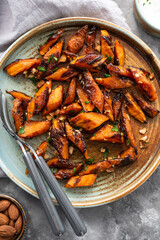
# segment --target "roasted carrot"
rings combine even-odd
[[[23,102],[17,98],[15,98],[13,102],[12,115],[16,129],[16,132],[18,132],[20,128],[24,125],[25,113],[23,107]]]
[[[54,175],[56,178],[57,179],[67,179],[73,176],[78,172],[79,172],[82,167],[82,164],[81,163],[79,164],[75,167],[72,169],[67,169],[63,168],[57,171]]]
[[[91,136],[90,140],[95,141],[109,142],[114,143],[123,143],[123,138],[121,134],[117,128],[117,130],[113,130],[115,129],[114,126],[107,124],[105,125],[99,130]]]
[[[88,174],[90,175],[79,176],[75,176],[70,178],[66,184],[65,187],[70,188],[80,187],[91,186],[93,185],[97,177],[97,175],[95,174]]]
[[[71,115],[71,116],[75,115],[81,111],[82,109],[82,107],[77,103],[73,103],[69,105],[64,107],[60,110],[58,110],[54,113],[57,115]]]
[[[123,100],[123,92],[121,91],[119,92],[114,96],[113,101],[113,110],[114,120],[116,121],[118,118],[121,108]]]
[[[86,54],[89,54],[94,53],[95,43],[96,32],[96,28],[94,25],[88,33],[87,32],[86,42],[86,46],[85,50]]]
[[[109,62],[113,63],[114,61],[114,54],[111,48],[112,43],[112,39],[109,33],[105,30],[101,30],[101,54],[107,56],[107,63],[111,63]]]
[[[58,31],[48,39],[46,43],[40,47],[39,52],[41,55],[44,55],[49,49],[60,37],[64,31],[64,29],[61,29]]]
[[[112,122],[113,120],[114,122],[113,110],[112,105],[112,101],[111,97],[107,91],[105,91],[104,94],[104,114],[108,116]]]
[[[157,95],[153,86],[150,80],[148,79],[147,78],[143,71],[141,69],[134,67],[129,67],[129,68],[131,71],[133,75],[134,79],[137,84],[139,89],[142,93],[148,100],[153,101],[157,99]]]
[[[85,26],[78,30],[78,31],[68,42],[68,50],[73,53],[75,53],[79,52],[82,47],[83,47],[85,40],[86,32],[88,28],[87,24],[86,26]]]
[[[86,159],[88,158],[87,153],[87,149],[86,144],[83,137],[82,133],[78,130],[76,130],[70,126],[70,125],[66,120],[65,125],[65,129],[67,137],[74,145],[80,149],[80,150],[84,155]]]
[[[23,102],[24,107],[26,108],[28,104],[28,103],[31,99],[31,96],[29,96],[21,92],[13,90],[14,91],[7,91],[6,89],[6,93],[12,95],[13,97],[18,99]]]
[[[43,111],[43,115],[45,115],[49,114],[49,113],[54,111],[61,105],[63,98],[63,86],[61,85],[55,89],[53,89],[49,96],[47,103]]]
[[[70,119],[70,122],[72,125],[81,127],[85,130],[87,131],[91,131],[96,128],[98,127],[107,121],[109,118],[105,115],[99,113],[93,112],[88,112],[86,113],[81,113],[74,117]]]
[[[76,78],[73,78],[70,83],[68,88],[67,91],[64,102],[63,101],[63,105],[68,105],[72,103],[73,103],[74,100],[76,95]]]
[[[68,145],[68,141],[62,124],[58,119],[54,119],[53,122],[52,126],[50,131],[51,143],[56,149],[59,153],[60,155],[63,159],[67,159],[69,158]]]
[[[36,136],[38,136],[48,131],[51,125],[51,122],[49,121],[34,121],[30,120],[30,121],[25,122],[24,126],[19,129],[19,131],[18,135],[23,138],[32,138]]]
[[[117,41],[116,39],[114,48],[115,56],[115,61],[117,64],[118,65],[123,66],[125,62],[125,51],[123,46],[122,46],[118,40]]]
[[[73,162],[69,161],[68,160],[57,157],[55,157],[47,161],[47,165],[51,168],[54,167],[59,168],[63,168],[72,169],[77,166],[77,164]]]
[[[127,165],[134,162],[137,158],[137,156],[138,158],[137,153],[133,147],[129,147],[128,149],[120,153],[118,157],[123,159],[123,160],[120,164],[119,166],[122,166]]]
[[[136,119],[143,123],[146,123],[146,119],[145,115],[137,103],[133,98],[130,93],[126,91],[124,94],[126,102],[126,104],[129,114],[135,118]]]
[[[116,76],[113,75],[113,76],[106,78],[96,78],[95,81],[99,84],[104,86],[109,89],[121,89],[131,87],[135,85],[135,82],[128,78],[124,78]]]
[[[59,69],[52,74],[46,77],[47,80],[53,80],[60,81],[64,81],[68,80],[73,77],[79,74],[78,73],[76,70],[75,70],[71,68],[61,68]]]
[[[84,92],[79,83],[77,83],[76,91],[82,106],[85,112],[89,112],[93,111],[94,107],[93,103],[90,101],[86,93]]]
[[[120,75],[123,76],[131,78],[133,78],[133,75],[129,69],[130,68],[125,68],[127,67],[113,65],[112,63],[111,63],[107,65],[108,70],[115,73]]]

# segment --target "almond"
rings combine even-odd
[[[0,226],[0,238],[5,238],[3,239],[14,236],[16,232],[16,229],[8,225],[2,225],[4,226]]]
[[[21,231],[22,227],[22,216],[20,215],[15,223],[15,228],[17,232],[18,235]]]
[[[1,213],[5,214],[8,218],[9,216],[8,209],[7,209]]]
[[[19,211],[17,207],[18,206],[16,206],[12,203],[9,208],[8,211],[10,219],[15,220],[17,219],[19,215]]]
[[[3,225],[8,225],[9,221],[9,218],[5,215],[1,213],[0,214],[0,226]]]
[[[13,227],[15,227],[15,223],[14,220],[11,219],[9,222],[9,225]]]
[[[10,205],[12,203],[8,200],[1,200],[0,203],[0,212],[1,212],[5,211]]]

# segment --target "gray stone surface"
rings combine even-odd
[[[87,240],[156,240],[160,239],[160,184],[160,167],[155,172],[144,184],[131,194],[113,203],[107,205],[94,208],[82,209],[78,209],[79,214],[84,220],[88,230],[87,234],[83,237],[76,237],[73,232],[68,223],[65,219],[59,207],[58,210],[66,228],[66,233],[60,238],[54,237],[52,233],[40,203],[40,201],[22,190],[9,179],[5,178],[0,180],[0,193],[8,194],[19,200],[23,205],[27,213],[27,229],[23,239],[26,240],[30,239],[35,240],[49,240],[53,239],[55,240],[59,239],[64,240],[77,240],[75,239]],[[129,25],[132,30],[132,32],[142,39],[145,43],[149,45],[158,57],[160,53],[159,45],[160,47],[160,40],[147,34],[136,21],[133,14],[133,0],[115,0],[123,11]]]

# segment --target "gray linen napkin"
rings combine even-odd
[[[76,17],[81,16],[98,18],[106,20],[121,26],[129,30],[130,29],[124,17],[122,12],[118,6],[114,1],[110,0],[44,0],[0,0],[0,56],[8,48],[11,43],[24,33],[34,27],[45,22],[56,19],[60,18],[69,17]],[[6,176],[0,168],[0,178]]]

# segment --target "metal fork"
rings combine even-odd
[[[70,223],[75,233],[79,236],[83,236],[87,231],[87,230],[83,222],[80,218],[67,196],[60,186],[58,182],[52,173],[42,157],[38,157],[38,156],[34,150],[28,143],[24,141],[13,131],[9,118],[8,112],[7,101],[6,96],[2,92],[0,88],[0,120],[3,126],[6,130],[17,142],[21,148],[24,156],[22,156],[27,167],[36,189],[50,224],[53,231],[56,236],[61,236],[64,232],[64,228],[54,205],[39,172],[37,168],[38,167],[41,173],[48,184],[50,188],[58,202],[66,217]],[[30,152],[25,149],[24,144],[32,152],[35,157],[35,163]]]

